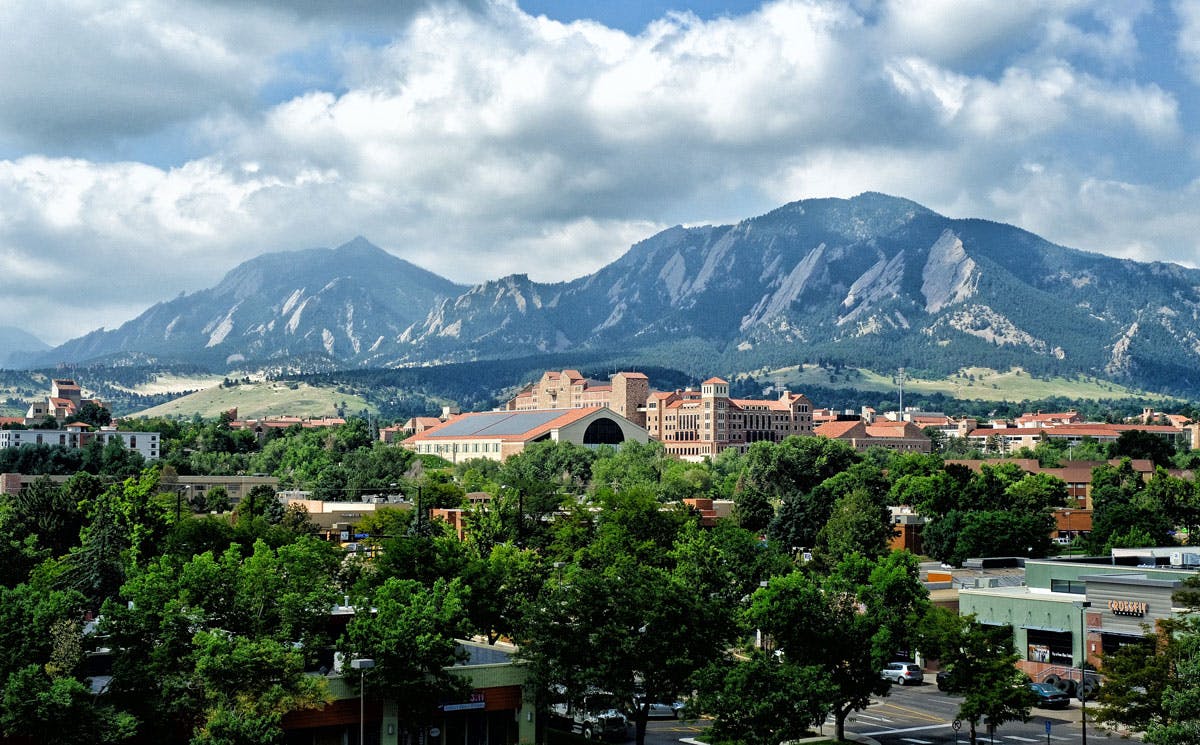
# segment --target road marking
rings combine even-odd
[[[885,717],[878,717],[861,713],[857,713],[856,719],[869,719],[889,723],[894,721]]]
[[[1037,743],[1041,741],[1038,739],[1034,739],[1025,737],[1010,735],[1006,735],[1002,737],[1006,738],[1004,739],[1014,740],[1022,742]]]
[[[952,726],[950,722],[945,722],[941,724],[913,727],[908,728],[894,729],[863,733],[859,733],[869,737],[907,733],[939,729]]]
[[[900,738],[902,742],[908,742],[913,743],[917,745],[933,745],[933,742],[914,738]]]
[[[903,706],[895,703],[887,702],[882,702],[881,706],[887,708],[892,708],[912,715],[918,718],[933,722],[941,721],[941,717],[936,716],[924,711]]]

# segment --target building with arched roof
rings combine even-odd
[[[521,411],[497,411],[461,414],[403,440],[401,445],[417,453],[438,455],[452,462],[474,458],[485,458],[502,461],[521,451],[530,443],[542,441],[570,442],[589,447],[604,445],[618,446],[625,441],[647,442],[649,438],[645,430],[607,407],[598,406],[586,408]]]

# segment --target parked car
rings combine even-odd
[[[923,682],[924,676],[923,671],[920,666],[914,663],[894,662],[889,664],[879,673],[882,678],[901,686],[908,684],[919,684]]]
[[[943,669],[938,671],[936,675],[936,684],[939,690],[945,691],[946,689],[951,672],[947,669]]]
[[[1066,708],[1070,702],[1070,696],[1056,686],[1048,683],[1030,683],[1029,688],[1037,697],[1037,705],[1041,707],[1050,708]]]
[[[589,691],[579,705],[561,701],[550,704],[549,711],[551,724],[580,735],[589,740],[598,739],[620,742],[628,739],[629,733],[628,729],[629,721],[623,712],[618,709],[616,698],[609,693],[598,691]],[[561,693],[561,687],[551,687],[556,689],[551,693]]]
[[[679,719],[685,704],[681,701],[675,701],[673,702],[650,702],[648,710],[648,718],[666,718]]]

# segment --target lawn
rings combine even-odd
[[[134,415],[150,417],[161,416],[191,418],[195,413],[205,418],[213,418],[230,409],[237,408],[239,418],[246,419],[283,415],[310,417],[335,416],[340,405],[347,413],[357,413],[364,409],[374,411],[375,407],[359,396],[340,392],[334,388],[315,387],[305,383],[287,382],[253,381],[224,387],[217,385],[140,412]]]
[[[939,392],[960,400],[1017,401],[1061,397],[1078,400],[1137,398],[1163,398],[1101,379],[1080,377],[1073,379],[1036,377],[1021,368],[1013,368],[1004,372],[972,366],[943,379],[924,379],[906,376],[903,387],[906,392],[931,394]],[[817,386],[887,392],[897,392],[898,386],[894,374],[882,374],[860,368],[843,368],[838,372],[815,365],[805,364],[756,373],[779,386],[801,391],[807,386]]]

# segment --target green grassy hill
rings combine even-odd
[[[1109,382],[1092,378],[1037,378],[1018,367],[1002,372],[985,368],[975,367],[963,369],[950,378],[929,380],[905,376],[904,392],[928,394],[941,393],[960,400],[1008,401],[1013,402],[1060,397],[1076,400],[1166,398]],[[866,391],[895,392],[898,387],[895,378],[859,368],[843,368],[835,373],[832,368],[804,365],[757,372],[755,378],[773,382],[776,386],[802,391],[808,386],[857,389]]]
[[[257,381],[237,383],[231,386],[215,386],[136,413],[134,416],[154,417],[159,416],[191,418],[195,413],[204,418],[213,418],[234,407],[242,419],[282,415],[306,416],[311,417],[336,416],[339,406],[347,413],[356,413],[365,409],[373,412],[377,409],[360,396],[341,392],[334,388],[315,387],[306,383]]]

